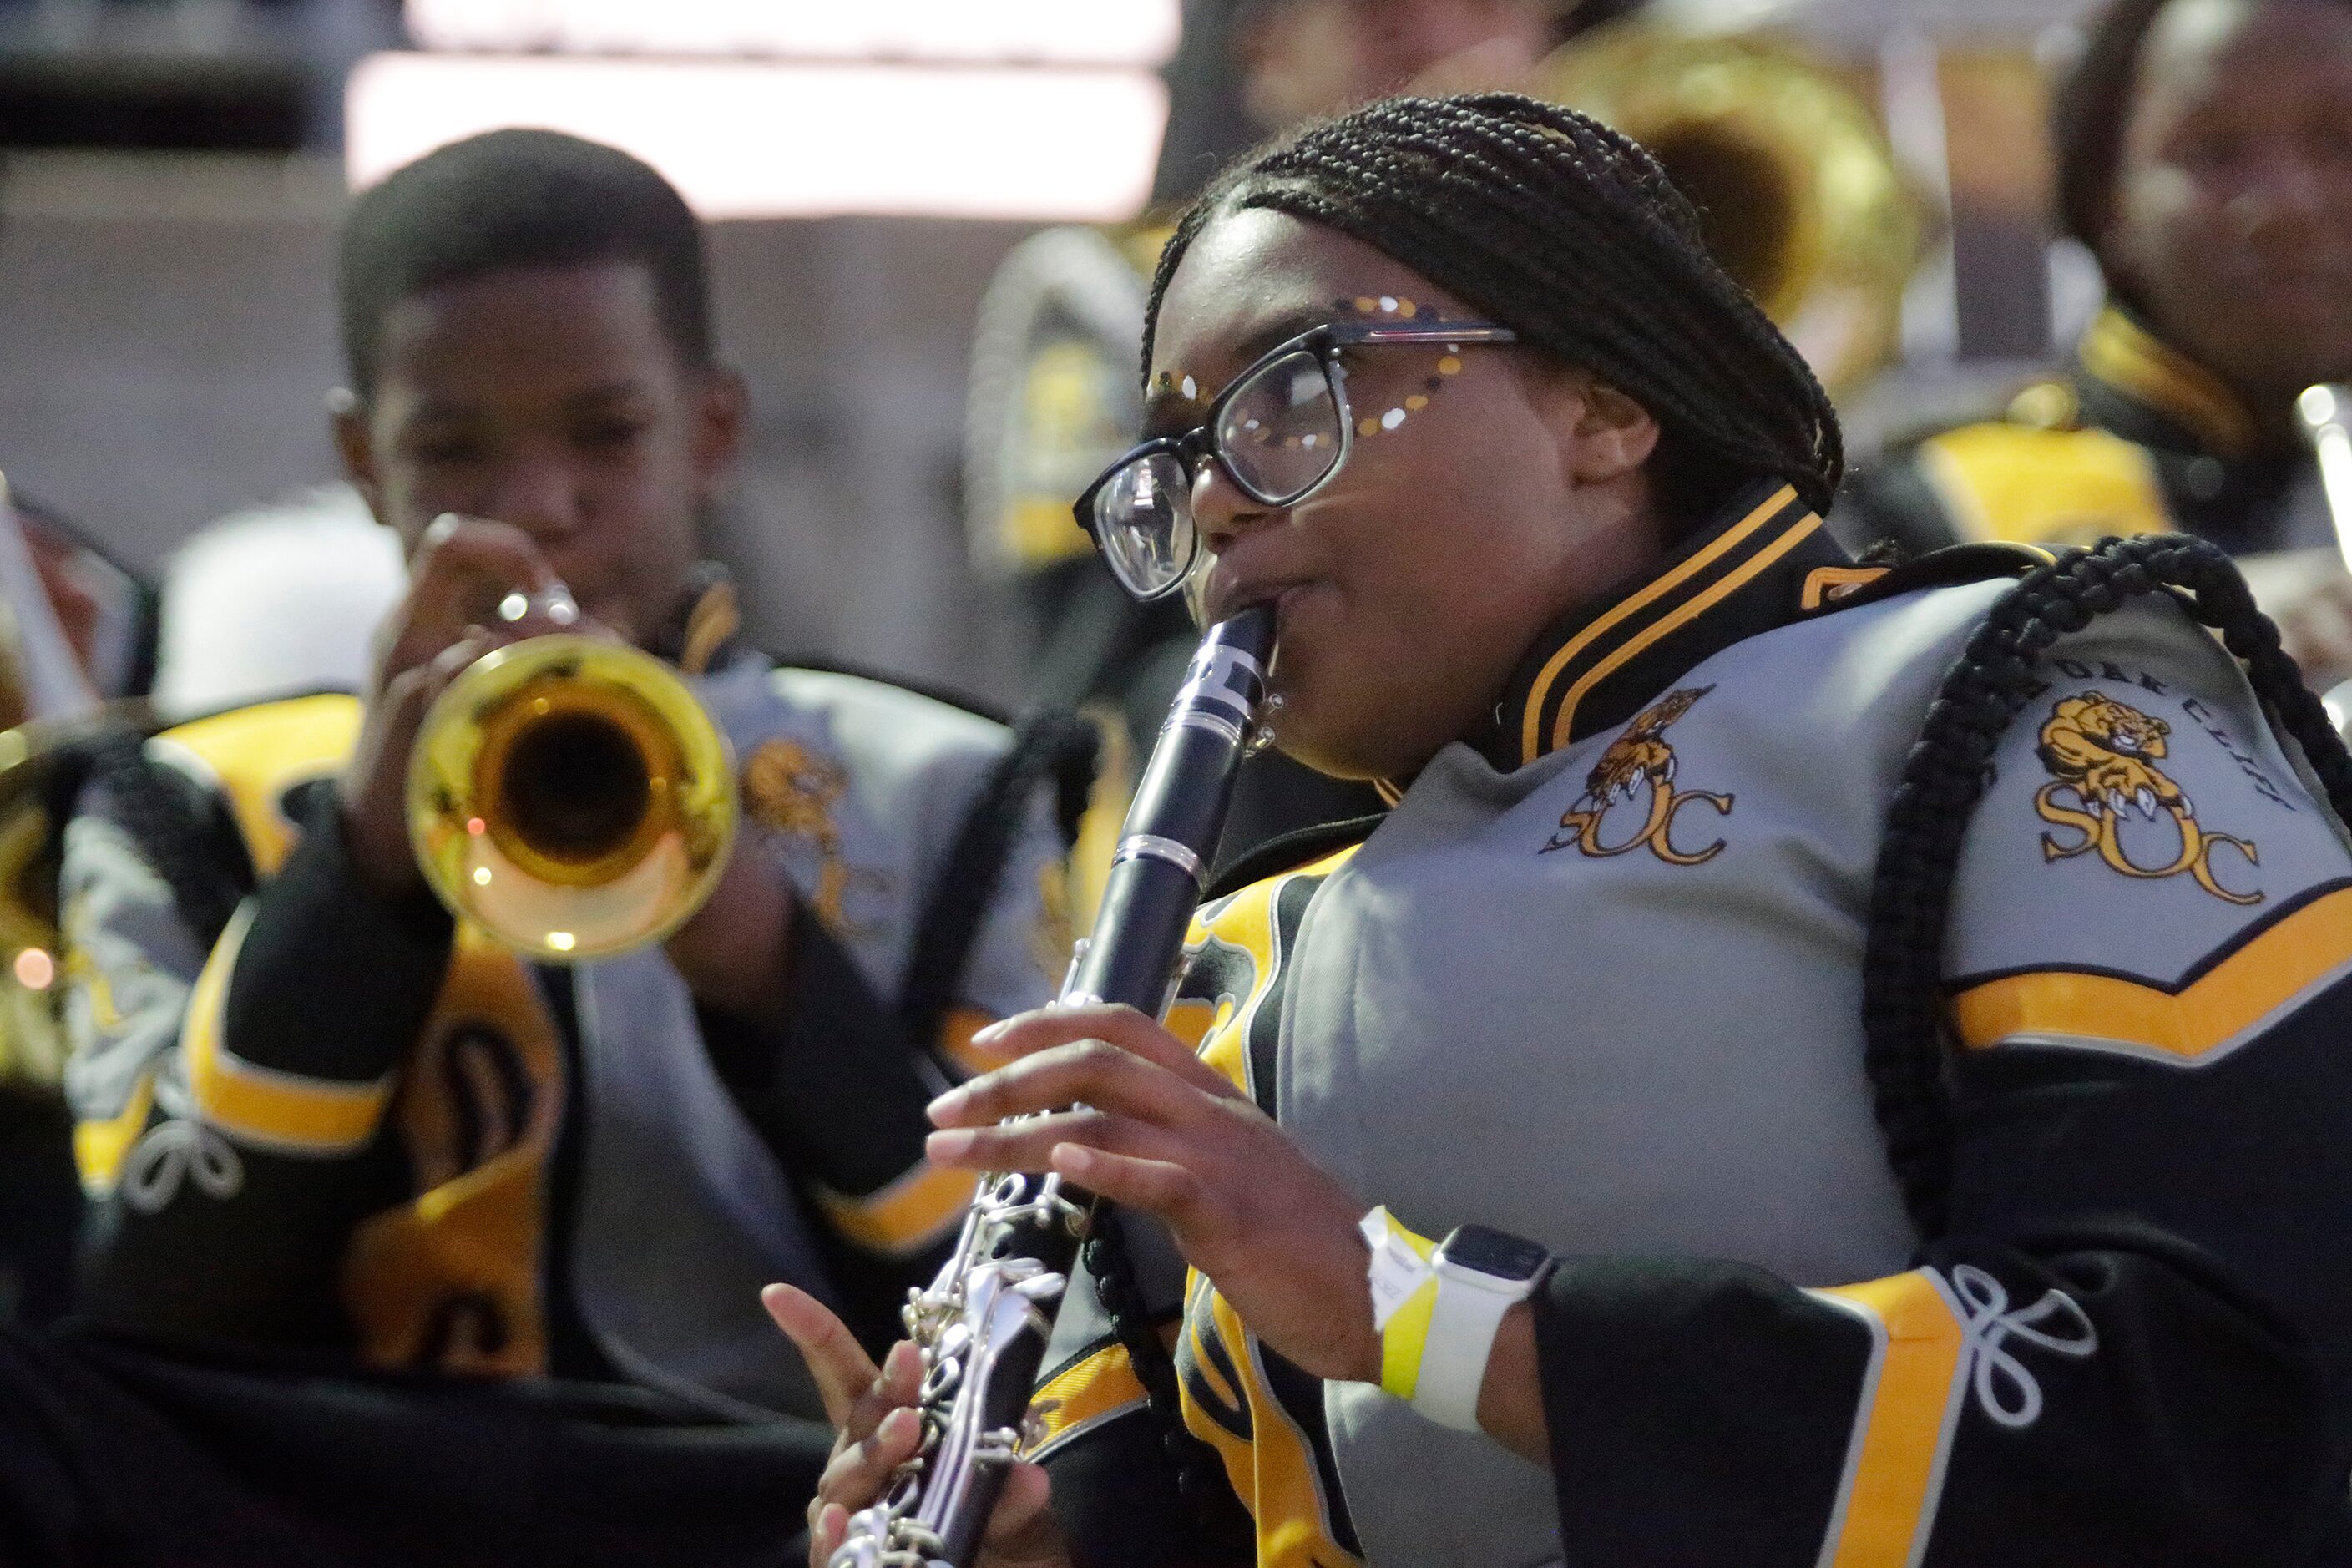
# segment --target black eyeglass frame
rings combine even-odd
[[[1117,558],[1105,547],[1096,510],[1097,498],[1123,471],[1157,455],[1171,455],[1182,468],[1189,480],[1197,477],[1200,462],[1214,459],[1236,489],[1259,505],[1292,506],[1311,497],[1341,472],[1355,441],[1354,420],[1340,355],[1347,349],[1366,346],[1457,347],[1513,344],[1518,341],[1513,329],[1486,321],[1413,321],[1387,323],[1325,323],[1272,347],[1235,375],[1208,405],[1202,422],[1181,435],[1152,437],[1130,448],[1097,476],[1073,505],[1074,517],[1108,563]],[[1269,493],[1252,484],[1227,458],[1216,432],[1232,400],[1263,373],[1301,353],[1312,353],[1319,363],[1338,416],[1339,441],[1330,462],[1312,482],[1287,493]],[[1121,577],[1121,586],[1140,603],[1155,602],[1180,591],[1199,560],[1200,542],[1197,526],[1192,529],[1187,559],[1164,587],[1140,593]]]

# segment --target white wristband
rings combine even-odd
[[[1447,1270],[1441,1258],[1437,1269],[1436,1297],[1422,1353],[1412,1405],[1419,1414],[1440,1425],[1464,1431],[1480,1431],[1477,1405],[1494,1341],[1503,1317],[1527,1293],[1501,1290],[1467,1271]]]

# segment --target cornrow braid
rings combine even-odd
[[[1650,154],[1628,138],[1581,114],[1516,94],[1386,100],[1317,125],[1251,156],[1217,181],[1184,213],[1160,259],[1149,299],[1143,343],[1147,373],[1166,289],[1194,239],[1220,215],[1263,207],[1342,232],[1403,263],[1560,361],[1588,369],[1650,410],[1663,429],[1661,470],[1687,501],[1713,500],[1759,474],[1786,479],[1812,507],[1827,508],[1843,468],[1841,434],[1828,397],[1800,354],[1705,249],[1697,214]]]
[[[2339,821],[2352,822],[2352,756],[2228,556],[2206,540],[2174,534],[2105,539],[2095,549],[2070,551],[2024,576],[1997,602],[1945,677],[1892,799],[1873,887],[1864,970],[1865,1061],[1883,1136],[1908,1210],[1924,1237],[1940,1236],[1948,1226],[1954,1141],[1942,961],[1951,891],[1965,831],[2003,732],[2031,697],[2035,662],[2063,638],[2135,599],[2168,595],[2220,635],[2265,709],[2299,746]]]

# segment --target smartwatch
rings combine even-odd
[[[1542,1246],[1483,1226],[1458,1226],[1440,1244],[1432,1259],[1436,1280],[1436,1291],[1412,1401],[1418,1413],[1441,1425],[1466,1431],[1478,1431],[1477,1404],[1495,1336],[1508,1308],[1532,1295],[1550,1268],[1552,1258]]]

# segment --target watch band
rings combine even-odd
[[[1478,1431],[1477,1405],[1496,1331],[1509,1309],[1532,1292],[1533,1281],[1507,1282],[1444,1268],[1441,1252],[1434,1300],[1424,1339],[1412,1403],[1417,1413],[1440,1425],[1465,1431]]]
[[[1408,1231],[1383,1207],[1374,1207],[1359,1223],[1370,1250],[1370,1282],[1382,1356],[1380,1384],[1387,1393],[1411,1403],[1424,1417],[1458,1430],[1479,1431],[1476,1406],[1496,1334],[1509,1308],[1532,1295],[1550,1267],[1550,1258],[1534,1243],[1475,1226],[1460,1227],[1438,1244]]]

